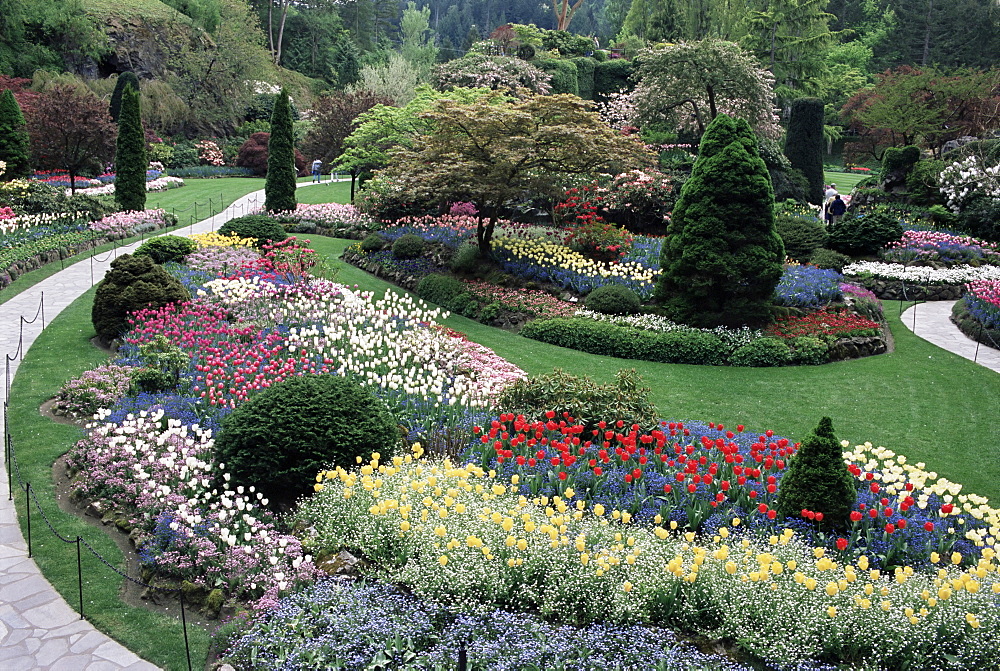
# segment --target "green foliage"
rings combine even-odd
[[[542,48],[547,51],[557,50],[561,56],[581,56],[588,51],[592,50],[594,46],[592,40],[580,35],[573,34],[565,30],[542,30]]]
[[[817,248],[808,260],[808,263],[822,269],[832,269],[841,272],[844,267],[852,262],[852,259],[846,255],[827,248]]]
[[[118,75],[114,90],[113,90],[109,105],[109,112],[111,117],[115,122],[119,121],[120,114],[122,103],[122,98],[125,88],[130,85],[135,91],[140,91],[140,83],[138,78],[134,72],[126,71]]]
[[[170,343],[163,334],[155,335],[153,340],[140,345],[138,355],[144,365],[132,374],[131,380],[133,393],[142,392],[154,393],[173,390],[178,385],[181,371],[186,368],[190,360],[187,354],[179,347]]]
[[[382,250],[385,247],[386,241],[383,237],[376,233],[372,233],[365,238],[360,244],[361,250],[365,252],[373,252]]]
[[[765,337],[756,339],[736,349],[730,357],[730,364],[734,366],[747,367],[773,367],[785,365],[791,360],[791,352],[788,345],[782,340],[778,338]]]
[[[267,173],[265,185],[265,209],[270,212],[294,211],[296,207],[296,175],[294,137],[290,103],[287,91],[283,87],[275,100],[273,113],[271,117],[271,133],[268,144]]]
[[[19,104],[9,89],[5,89],[0,96],[0,161],[6,162],[6,167],[0,179],[6,181],[26,177],[31,174],[29,137],[26,128],[26,123]]]
[[[1000,200],[982,200],[962,211],[958,216],[956,224],[959,230],[969,235],[995,242],[1000,242]]]
[[[579,95],[578,72],[577,66],[572,60],[558,59],[542,59],[534,61],[537,67],[551,75],[550,85],[552,94],[558,94],[563,93],[575,95]]]
[[[822,203],[824,189],[823,158],[826,143],[823,136],[824,114],[824,102],[817,98],[800,98],[793,101],[784,150],[793,168],[799,170],[805,177],[809,184],[808,201],[814,204]]]
[[[483,260],[476,245],[465,243],[460,246],[453,257],[450,266],[453,272],[465,274],[472,274],[482,265]]]
[[[219,0],[162,0],[166,4],[192,19],[195,23],[208,32],[213,34],[221,21]]]
[[[269,242],[281,242],[287,238],[287,233],[280,223],[267,215],[247,215],[231,219],[222,225],[217,232],[221,235],[227,236],[235,234],[242,238],[255,238],[254,246],[258,248]]]
[[[416,292],[422,299],[449,309],[455,298],[466,293],[467,289],[464,283],[453,276],[435,273],[428,275],[421,279],[416,288]]]
[[[188,299],[189,295],[183,285],[149,257],[124,254],[111,262],[109,271],[98,285],[92,309],[92,322],[100,340],[108,344],[127,329],[127,318],[130,313],[143,308],[156,308]]]
[[[620,419],[626,428],[638,423],[640,428],[648,430],[658,426],[658,409],[647,399],[651,389],[640,386],[642,380],[635,370],[618,370],[614,384],[599,384],[586,377],[578,377],[557,368],[551,373],[517,381],[506,389],[499,400],[498,407],[505,412],[524,415],[527,420],[546,419],[545,412],[554,411],[557,421],[563,419],[565,413],[588,429],[596,429],[600,420],[612,425]]]
[[[162,235],[146,241],[134,251],[133,256],[148,256],[157,264],[163,264],[171,262],[181,262],[185,256],[197,250],[197,244],[189,238],[175,235]]]
[[[819,247],[823,247],[826,242],[827,235],[825,227],[815,216],[804,216],[782,211],[775,216],[775,227],[783,242],[786,256],[802,263],[807,263]]]
[[[399,259],[414,259],[419,257],[423,254],[425,246],[424,240],[420,237],[414,234],[404,234],[395,241],[392,246],[392,252],[395,257]]]
[[[869,256],[877,254],[886,244],[901,239],[903,230],[898,217],[881,210],[874,210],[864,213],[852,213],[845,216],[828,231],[828,244],[834,250],[854,256]]]
[[[375,451],[388,463],[400,442],[400,433],[396,420],[383,402],[353,379],[332,374],[320,375],[307,374],[282,380],[240,405],[223,421],[222,430],[216,441],[215,462],[225,464],[224,470],[238,483],[255,486],[276,504],[287,504],[311,490],[319,471],[334,467],[353,468],[358,456],[367,457]]]
[[[726,359],[726,348],[717,335],[701,331],[672,331],[664,333],[639,329],[581,317],[537,319],[526,324],[520,332],[522,336],[548,343],[588,353],[665,363],[680,363],[700,365],[723,365]]]
[[[926,159],[915,163],[906,178],[906,186],[910,202],[917,205],[928,207],[935,205],[942,205],[944,201],[943,196],[939,188],[939,175],[945,164],[942,160]]]
[[[706,132],[691,177],[682,187],[661,253],[662,274],[656,290],[675,320],[694,326],[739,325],[759,325],[769,320],[769,309],[774,290],[781,276],[785,249],[775,228],[773,194],[766,166],[758,154],[756,140],[747,122],[719,115]]]
[[[597,62],[594,58],[584,56],[572,59],[577,69],[577,85],[578,95],[585,100],[592,100],[594,97],[594,75]]]
[[[638,312],[641,302],[639,296],[630,288],[616,284],[607,284],[593,290],[585,297],[585,305],[590,310],[606,314],[634,314]]]
[[[787,470],[781,481],[775,508],[781,517],[801,518],[802,509],[823,514],[825,519],[817,524],[824,528],[843,528],[847,526],[850,512],[857,496],[854,480],[844,462],[842,449],[833,431],[832,420],[823,416],[814,432],[802,442],[797,452],[791,459]]]
[[[884,183],[898,175],[905,176],[920,159],[920,148],[914,145],[909,145],[901,148],[897,147],[890,147],[886,149],[883,155],[879,177],[879,181]]]
[[[791,358],[790,363],[797,365],[820,365],[829,361],[829,349],[827,344],[822,340],[818,338],[807,336],[801,336],[787,340],[787,344],[791,349]]]
[[[115,181],[115,201],[122,211],[141,211],[145,209],[146,193],[146,173],[147,165],[145,135],[141,119],[140,101],[138,89],[130,85],[126,85],[122,93],[121,108],[119,116],[115,163],[116,176]]]
[[[613,59],[596,63],[594,69],[593,99],[597,100],[623,90],[631,89],[630,79],[635,69],[632,61],[623,59]]]

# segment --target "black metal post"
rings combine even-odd
[[[31,531],[31,508],[30,501],[31,483],[27,483],[25,488],[26,514],[27,540],[28,558],[32,558]]]
[[[467,654],[466,645],[465,641],[461,641],[459,645],[457,671],[467,671]]]
[[[189,642],[184,605],[184,594],[182,589],[179,593],[180,595],[180,606],[185,646],[187,659],[188,671],[192,671],[191,655]]]
[[[80,609],[80,618],[85,620],[84,611],[84,606],[82,584],[82,572],[81,537],[77,535],[76,542],[78,569],[78,584]]]

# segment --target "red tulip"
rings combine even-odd
[[[836,542],[836,546],[838,550],[842,551],[846,549],[848,545],[848,540],[844,538],[838,538]]]

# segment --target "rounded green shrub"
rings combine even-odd
[[[287,238],[287,233],[282,225],[274,219],[265,215],[247,215],[229,220],[219,228],[218,233],[225,236],[237,235],[242,238],[253,238],[255,247],[260,248],[270,242],[281,242]]]
[[[807,336],[799,336],[801,337],[792,338],[788,343],[791,349],[791,363],[799,365],[820,365],[829,362],[829,349],[826,343],[822,340],[818,338]]]
[[[565,412],[589,430],[597,428],[598,422],[604,421],[612,424],[620,419],[626,427],[637,423],[642,429],[651,429],[658,426],[658,410],[648,397],[651,389],[640,386],[642,380],[635,370],[618,370],[614,384],[599,384],[587,377],[576,376],[556,368],[552,373],[537,376],[517,381],[506,389],[497,404],[505,412],[524,415],[528,420],[544,420],[546,412],[553,411],[560,420]]]
[[[615,284],[609,284],[596,288],[585,297],[585,306],[592,311],[607,314],[623,315],[637,313],[641,304],[640,298],[634,291],[627,287]]]
[[[361,250],[368,253],[379,251],[383,249],[386,243],[386,240],[376,233],[372,233],[365,238],[360,244]]]
[[[460,280],[449,275],[439,274],[429,274],[420,280],[416,288],[416,293],[425,300],[446,308],[457,296],[467,293],[466,285]]]
[[[450,264],[451,270],[457,273],[468,274],[472,274],[482,265],[483,261],[476,244],[466,243],[461,245],[455,253]]]
[[[840,272],[847,265],[851,263],[851,258],[844,254],[825,248],[819,248],[809,257],[809,263],[821,269],[831,269]]]
[[[843,460],[843,450],[833,431],[832,420],[828,417],[823,417],[814,432],[802,442],[796,454],[791,458],[787,471],[781,480],[775,507],[779,516],[801,519],[802,510],[823,514],[823,520],[816,523],[826,529],[846,527],[851,510],[857,497],[855,482]]]
[[[712,333],[701,331],[687,331],[681,330],[658,334],[657,342],[657,356],[651,360],[669,363],[678,363],[696,365],[725,365],[725,355],[726,347],[720,338]]]
[[[423,254],[425,246],[424,240],[415,234],[404,234],[394,241],[392,247],[392,253],[398,259],[414,259],[419,257]]]
[[[136,256],[148,256],[157,264],[162,264],[170,262],[182,262],[184,257],[197,250],[197,243],[187,237],[171,235],[164,235],[147,240],[132,253]]]
[[[357,456],[367,457],[375,451],[387,462],[400,443],[400,432],[397,422],[384,403],[369,390],[350,378],[328,374],[292,377],[278,382],[236,408],[224,421],[215,445],[215,459],[236,484],[256,487],[278,506],[290,504],[298,497],[312,490],[317,472],[338,466],[349,468],[355,465]]]
[[[884,211],[874,210],[867,212],[845,216],[828,231],[828,245],[835,250],[853,256],[874,256],[888,243],[899,240],[904,232],[898,218]]]
[[[817,250],[825,244],[827,236],[826,231],[822,223],[814,217],[806,217],[788,213],[776,214],[775,223],[776,229],[784,244],[786,256],[800,262],[807,262]]]
[[[127,318],[130,313],[145,308],[159,308],[171,303],[189,299],[189,293],[180,282],[149,257],[124,254],[111,262],[109,270],[97,287],[92,308],[92,322],[99,338],[103,343],[108,344],[123,333],[127,327]]]
[[[736,350],[730,357],[730,364],[734,366],[749,367],[770,367],[787,365],[791,359],[791,352],[788,345],[782,339],[766,337],[754,340]]]

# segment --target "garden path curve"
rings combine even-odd
[[[157,668],[96,629],[65,601],[42,575],[33,559],[27,557],[27,546],[20,529],[9,493],[4,491],[0,499],[0,668],[4,671],[32,671],[42,669],[61,671],[153,671]],[[42,329],[42,318],[20,325],[36,316],[44,294],[44,319],[47,324],[77,298],[101,279],[118,253],[132,251],[138,242],[110,252],[77,262],[0,305],[0,354],[17,355],[19,344],[27,351]],[[245,214],[263,203],[264,191],[258,191],[242,197],[219,214],[176,231],[181,234],[213,231],[230,218]],[[0,481],[8,483],[7,464],[0,460]],[[10,380],[16,372],[20,357],[10,362]],[[6,385],[0,382],[0,401],[6,401]],[[108,571],[94,579],[113,579]],[[22,494],[15,479],[13,490],[15,495]]]
[[[902,323],[919,337],[942,348],[981,365],[994,371],[1000,373],[1000,351],[981,344],[963,334],[959,328],[949,320],[955,301],[929,301],[913,305],[901,315]]]

